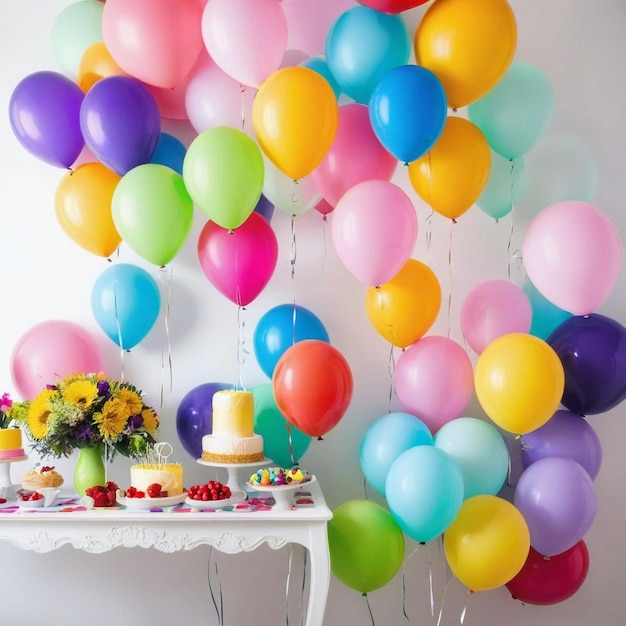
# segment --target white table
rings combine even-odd
[[[317,482],[307,487],[315,502],[315,507],[290,510],[272,508],[266,511],[242,512],[222,510],[213,513],[201,512],[155,512],[99,509],[65,512],[0,512],[0,540],[9,542],[21,549],[44,553],[53,551],[67,545],[91,553],[102,553],[120,547],[154,548],[164,553],[191,550],[201,545],[209,545],[222,552],[232,554],[252,551],[264,544],[275,550],[292,542],[304,546],[310,553],[310,583],[306,622],[306,626],[322,626],[323,617],[330,580],[330,561],[327,537],[327,523],[332,516]]]

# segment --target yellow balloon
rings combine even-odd
[[[408,172],[411,184],[420,197],[438,213],[451,219],[456,219],[468,210],[478,198],[487,183],[490,173],[491,157],[489,145],[481,130],[470,121],[459,117],[448,117],[442,133],[429,152],[409,165]]]
[[[338,105],[334,91],[322,76],[309,68],[294,66],[281,69],[274,73],[260,86],[254,101],[252,113],[253,127],[261,149],[277,168],[294,180],[302,178],[313,171],[323,159],[333,142],[338,124]]]
[[[474,591],[484,591],[504,585],[517,575],[524,565],[530,550],[530,533],[525,519],[515,506],[504,499],[491,495],[477,495],[464,501],[455,520],[444,532],[443,541],[445,557],[453,573],[465,586]]]
[[[85,94],[97,81],[103,78],[116,75],[127,75],[127,73],[116,63],[103,42],[97,42],[85,49],[80,59],[77,74],[77,84]]]
[[[514,14],[506,0],[436,0],[425,12],[415,33],[414,42],[415,56],[418,64],[432,71],[440,80],[446,93],[448,105],[454,109],[470,104],[483,96],[499,81],[513,60],[517,44],[517,26]]]
[[[478,400],[488,416],[498,425],[505,430],[518,435],[533,431],[546,423],[558,408],[563,395],[565,378],[563,366],[558,356],[551,346],[541,339],[532,335],[521,333],[511,333],[500,337],[491,342],[483,351],[478,358],[475,369],[475,389]]]
[[[433,271],[426,265],[414,259],[409,259],[394,278],[380,286],[368,287],[365,300],[366,311],[370,321],[380,335],[397,347],[405,348],[419,340],[429,329],[437,318],[441,303],[441,290],[439,282]]]
[[[57,218],[62,228],[71,239],[85,249],[100,256],[107,257],[113,253],[121,242],[121,238],[114,224],[112,216],[112,200],[113,194],[121,177],[105,166],[99,163],[86,163],[65,174],[58,184],[55,197],[55,207]]]

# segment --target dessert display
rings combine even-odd
[[[22,480],[22,488],[29,491],[36,491],[43,488],[53,488],[60,487],[65,482],[61,474],[55,470],[54,466],[36,465],[34,469],[26,473]]]
[[[246,464],[264,461],[263,440],[262,436],[254,433],[254,409],[253,396],[251,392],[238,390],[225,390],[214,393],[212,402],[213,414],[213,426],[212,433],[203,437],[201,460],[209,463],[226,464]]]
[[[23,448],[22,437],[22,430],[19,428],[4,428],[0,430],[0,460],[6,460],[21,459],[26,456],[26,454]]]
[[[255,487],[270,487],[293,486],[311,481],[312,477],[311,473],[306,470],[299,468],[286,469],[278,467],[271,467],[257,470],[249,479],[249,485]]]

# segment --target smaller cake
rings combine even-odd
[[[311,480],[312,475],[306,470],[299,468],[285,469],[278,467],[271,467],[269,468],[260,469],[250,477],[249,482],[250,486],[282,486],[305,483]]]
[[[22,437],[22,430],[19,428],[7,428],[5,429],[0,429],[0,460],[9,460],[21,458],[27,456],[23,448]]]
[[[179,463],[166,463],[162,464],[158,463],[142,463],[131,466],[130,471],[130,484],[138,491],[143,492],[148,496],[148,487],[152,485],[157,484],[161,486],[161,494],[170,497],[179,495],[183,493],[183,466]]]
[[[64,480],[61,474],[56,471],[53,466],[44,466],[38,465],[32,470],[26,473],[22,480],[22,487],[27,490],[32,491],[36,491],[43,488],[52,487],[59,487],[63,484]]]

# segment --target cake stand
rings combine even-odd
[[[228,474],[227,485],[231,490],[231,492],[247,492],[247,482],[254,470],[253,469],[269,465],[274,461],[266,457],[261,461],[242,464],[233,464],[209,462],[201,459],[197,459],[198,463],[205,466],[219,468],[225,468]]]
[[[0,496],[8,500],[12,500],[15,499],[16,491],[16,486],[11,482],[10,473],[10,469],[11,463],[27,460],[29,456],[25,456],[8,459],[0,459]]]
[[[316,480],[315,476],[311,476],[310,480],[298,483],[291,483],[284,485],[255,485],[247,482],[248,487],[251,491],[264,492],[270,492],[274,498],[276,508],[284,510],[291,509],[294,504],[294,495],[299,491],[307,491],[307,486],[313,484]]]

